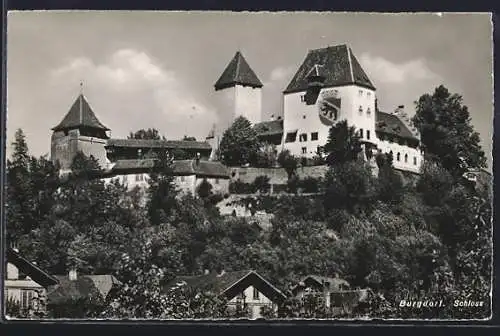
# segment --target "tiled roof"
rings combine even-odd
[[[283,120],[275,120],[271,121],[267,121],[255,124],[253,129],[257,132],[258,136],[264,136],[282,134],[283,132]]]
[[[239,84],[245,86],[250,86],[255,88],[259,88],[263,86],[262,82],[259,79],[255,73],[251,68],[239,50],[230,62],[225,69],[220,77],[215,84],[215,89],[218,90],[233,86]]]
[[[30,277],[34,281],[40,285],[46,287],[54,285],[58,283],[58,279],[55,277],[49,274],[40,268],[23,257],[17,252],[12,249],[13,248],[8,248],[6,253],[7,261],[15,266],[23,273]]]
[[[344,85],[355,84],[375,90],[375,88],[351,50],[347,45],[343,44],[309,51],[304,61],[283,93],[289,93],[307,90],[308,86],[307,78],[312,69],[316,66],[320,66],[320,74],[325,77],[324,86],[329,87]]]
[[[75,128],[82,127],[86,127],[100,129],[106,131],[110,129],[108,128],[101,123],[97,118],[84,96],[80,94],[71,107],[69,111],[61,122],[51,130],[56,131]]]
[[[173,171],[175,175],[192,175],[194,174],[200,177],[207,177],[226,178],[230,177],[229,169],[221,163],[216,161],[206,161],[200,160],[196,165],[196,160],[178,160],[173,162],[172,167]]]
[[[58,283],[49,290],[47,296],[49,304],[56,304],[61,303],[67,300],[77,299],[89,297],[105,299],[108,294],[113,287],[113,286],[121,284],[113,275],[78,275],[76,280],[70,280],[67,275],[57,275]]]
[[[176,160],[172,162],[171,167],[174,175],[178,176],[185,175],[195,175],[200,177],[219,178],[230,178],[229,170],[226,166],[219,162],[215,161],[206,161],[200,160],[198,164],[196,164],[196,160]],[[133,159],[129,160],[117,160],[107,175],[118,175],[141,171],[146,173],[151,171],[151,169],[156,167],[157,159]]]
[[[211,145],[207,142],[194,141],[176,140],[155,140],[133,139],[109,139],[107,142],[106,147],[119,147],[142,148],[155,148],[178,149],[192,149],[207,150],[211,150]]]
[[[297,285],[293,286],[292,291],[294,293],[295,293],[302,287],[301,283],[305,285],[306,281],[311,280],[312,280],[317,283],[318,286],[323,286],[324,281],[329,283],[329,290],[332,291],[337,291],[341,290],[340,286],[343,285],[347,288],[349,288],[350,284],[345,280],[340,278],[336,278],[320,276],[316,275],[309,275],[304,277],[303,277]]]
[[[388,134],[399,137],[416,141],[419,141],[406,126],[400,118],[392,114],[379,111],[376,111],[376,132]]]
[[[251,270],[244,270],[240,271],[226,272],[222,274],[212,273],[196,276],[178,276],[167,284],[163,290],[167,290],[179,284],[183,284],[191,289],[205,291],[211,290],[217,295],[226,295],[229,299],[240,293],[242,289],[244,289],[250,285],[254,286],[265,295],[274,300],[281,300],[285,298],[284,294],[257,273]]]

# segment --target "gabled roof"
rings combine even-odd
[[[200,160],[197,164],[195,160],[177,160],[172,163],[172,168],[174,175],[196,175],[197,177],[220,178],[229,178],[230,176],[229,169],[224,165],[220,162],[216,161],[208,161]]]
[[[346,44],[319,49],[309,50],[308,54],[289,84],[283,93],[292,93],[307,90],[308,86],[307,78],[313,68],[320,66],[320,74],[325,77],[324,86],[329,87],[354,84],[374,90],[376,89],[370,80],[351,50]]]
[[[207,142],[194,141],[178,140],[157,140],[135,139],[109,139],[106,144],[106,147],[122,147],[147,149],[152,148],[180,149],[188,149],[211,150],[211,145]]]
[[[262,122],[255,124],[253,128],[256,132],[258,136],[263,136],[278,135],[283,133],[283,120],[274,120],[272,121],[268,121]]]
[[[105,299],[106,297],[114,286],[120,285],[120,282],[112,275],[78,275],[76,280],[70,280],[67,275],[57,275],[58,283],[48,291],[47,297],[50,304],[57,304],[69,300],[81,299],[89,297],[96,298]]]
[[[307,286],[306,282],[312,282],[319,286],[323,286],[323,284],[327,282],[329,285],[329,291],[336,291],[343,290],[339,287],[342,285],[348,287],[349,289],[350,285],[346,280],[340,278],[336,278],[314,275],[308,275],[301,279],[299,283],[292,288],[292,292],[294,293],[300,288],[302,283]]]
[[[219,90],[237,85],[250,86],[250,87],[259,88],[263,86],[262,82],[259,79],[255,73],[251,68],[239,50],[230,62],[225,69],[220,77],[215,84],[215,90]]]
[[[58,279],[55,277],[49,274],[40,268],[23,257],[17,252],[11,248],[8,248],[6,254],[8,263],[10,263],[17,267],[20,271],[30,277],[34,281],[40,285],[44,287],[48,287],[54,285],[58,283]]]
[[[100,122],[97,118],[83,94],[80,94],[75,101],[71,107],[69,111],[60,123],[51,130],[56,131],[84,127],[98,129],[106,131],[110,130]]]
[[[272,300],[281,301],[285,299],[285,295],[256,272],[252,270],[241,270],[243,271],[226,272],[222,274],[212,273],[196,276],[178,276],[167,284],[164,288],[165,292],[177,285],[182,284],[191,290],[206,291],[212,291],[217,295],[221,295],[231,299],[242,292],[246,288],[251,285],[255,287],[266,296]]]
[[[376,111],[376,132],[387,134],[398,137],[415,141],[420,141],[412,133],[398,116],[392,114],[379,111]]]

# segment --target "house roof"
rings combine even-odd
[[[34,281],[40,285],[44,287],[48,287],[54,285],[58,283],[58,279],[55,277],[49,274],[34,264],[23,257],[17,252],[13,248],[8,248],[6,253],[7,257],[7,261],[15,266],[23,273],[30,277]]]
[[[183,149],[206,150],[211,150],[211,145],[207,142],[194,141],[180,140],[157,140],[135,139],[109,139],[106,144],[106,147],[116,147],[141,148],[155,148],[178,149]]]
[[[88,297],[92,297],[105,299],[113,287],[122,284],[112,275],[78,275],[77,280],[70,280],[67,275],[59,275],[55,276],[58,280],[58,284],[52,287],[47,293],[48,303],[57,304],[67,300],[84,298]]]
[[[420,141],[412,133],[398,116],[392,114],[379,111],[376,111],[376,132],[388,134],[399,137],[416,141]]]
[[[354,84],[374,90],[376,89],[371,81],[352,52],[351,48],[344,44],[340,45],[324,48],[311,50],[310,49],[305,59],[283,93],[290,93],[308,90],[308,77],[312,69],[316,68],[318,73],[325,77],[324,86],[329,87]]]
[[[60,123],[51,130],[56,131],[84,127],[98,129],[106,131],[110,130],[100,122],[91,108],[89,104],[83,95],[84,94],[80,94],[75,101],[68,112]]]
[[[350,283],[345,280],[340,278],[336,278],[314,275],[308,275],[301,279],[297,285],[296,285],[292,288],[292,292],[294,292],[299,288],[301,287],[300,283],[304,283],[311,281],[315,282],[318,286],[323,286],[323,283],[328,282],[329,284],[329,289],[332,291],[339,291],[341,285],[345,285],[349,287],[350,287]]]
[[[171,288],[179,284],[183,284],[192,290],[212,291],[217,295],[224,295],[226,298],[231,299],[240,293],[249,286],[252,285],[265,295],[272,300],[277,300],[279,301],[285,299],[285,295],[281,291],[271,284],[256,272],[252,270],[240,270],[242,271],[225,272],[222,274],[212,273],[196,276],[179,276],[165,285],[164,290],[168,291]]]
[[[189,175],[195,175],[200,177],[223,178],[230,178],[229,170],[226,166],[219,162],[215,161],[206,161],[200,160],[198,164],[196,164],[196,160],[176,160],[172,162],[171,168],[174,176]],[[137,172],[150,172],[151,169],[157,167],[158,159],[127,159],[125,160],[117,160],[110,170],[105,175],[116,175],[127,174]]]
[[[272,121],[267,121],[258,123],[254,125],[254,129],[257,133],[258,136],[263,136],[278,135],[283,133],[283,120],[274,120]]]
[[[222,89],[236,85],[251,86],[249,87],[259,88],[263,86],[262,82],[259,79],[255,73],[251,68],[245,59],[240,51],[238,51],[230,62],[225,69],[220,77],[214,85],[216,90]]]
[[[217,161],[206,161],[200,160],[197,165],[196,160],[178,160],[173,162],[172,167],[174,175],[195,175],[201,177],[206,177],[229,178],[230,176],[229,169],[224,165]]]

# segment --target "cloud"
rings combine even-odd
[[[373,56],[367,53],[361,55],[360,60],[361,63],[371,78],[375,78],[377,82],[393,84],[404,83],[410,81],[426,81],[430,80],[434,81],[439,78],[439,75],[430,70],[425,59],[416,59],[401,63],[394,63],[378,56]]]
[[[294,69],[291,67],[277,67],[271,71],[270,78],[271,81],[282,81],[288,78],[292,73]]]
[[[105,62],[98,64],[94,63],[91,59],[83,57],[69,60],[62,66],[51,71],[52,85],[59,86],[69,82],[77,82],[83,80],[85,84],[84,90],[90,104],[94,107],[99,106],[100,110],[94,109],[99,118],[106,119],[115,136],[115,129],[122,135],[134,130],[145,127],[156,127],[169,138],[178,138],[187,133],[201,139],[206,135],[211,125],[216,119],[215,111],[198,97],[175,71],[169,70],[146,53],[132,49],[122,49],[113,53]]]

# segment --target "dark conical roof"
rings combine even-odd
[[[262,82],[258,78],[254,71],[251,68],[239,50],[235,55],[222,74],[215,84],[215,89],[218,90],[230,87],[237,85],[250,86],[255,88],[259,88],[263,86]]]
[[[56,131],[84,127],[98,129],[106,131],[110,130],[100,122],[97,118],[84,96],[80,94],[71,107],[69,111],[61,122],[51,130]]]
[[[351,50],[347,45],[343,44],[309,51],[306,57],[284,92],[285,93],[299,92],[307,90],[308,84],[307,79],[312,69],[320,67],[321,75],[325,77],[324,85],[327,87],[355,84],[366,88],[375,89],[374,85],[370,80]]]

